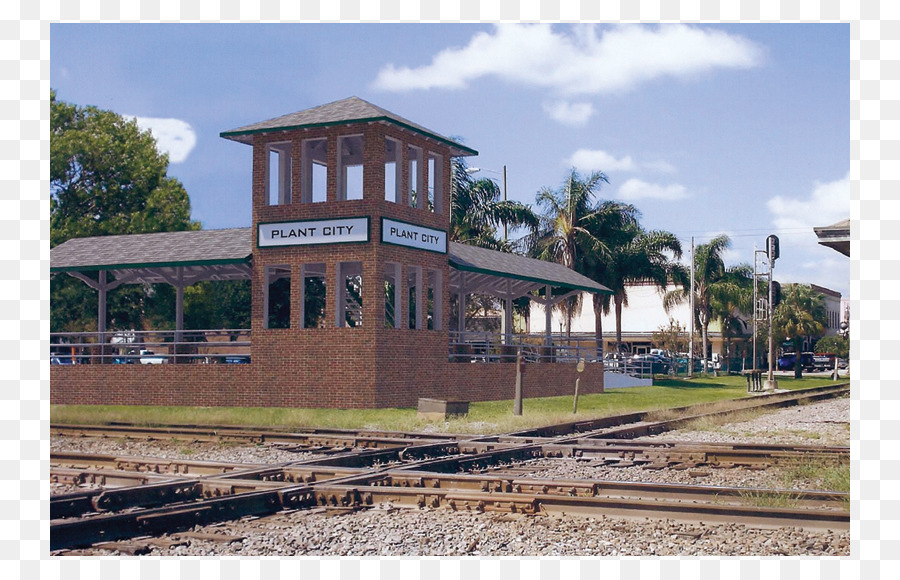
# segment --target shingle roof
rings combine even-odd
[[[244,262],[249,262],[252,252],[252,239],[250,228],[236,228],[219,230],[203,230],[74,238],[51,249],[51,272],[169,266],[174,265],[211,265]]]
[[[226,264],[245,264],[251,261],[254,240],[251,227],[219,230],[205,230],[80,238],[73,238],[51,249],[51,272],[106,270],[120,271],[153,268],[166,268],[176,266],[214,266]],[[449,263],[453,269],[508,279],[598,293],[613,293],[608,288],[559,264],[457,243],[449,242]],[[152,280],[148,275],[139,279],[145,281]]]
[[[560,264],[453,242],[449,243],[450,265],[459,270],[481,273],[507,278],[565,287],[595,293],[613,293],[610,289]]]
[[[435,139],[455,149],[459,156],[478,155],[476,151],[384,109],[357,97],[345,99],[267,120],[220,133],[220,137],[249,144],[253,134],[350,123],[373,122],[378,121],[392,123]]]

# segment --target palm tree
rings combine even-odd
[[[586,257],[585,275],[615,291],[617,263],[614,248],[623,246],[630,236],[626,233],[637,225],[637,219],[640,213],[633,205],[610,201],[604,201],[596,208],[588,222],[588,228],[598,240],[602,240],[602,245],[598,246],[596,251]],[[602,348],[602,317],[610,313],[614,295],[596,293],[591,296],[595,320],[595,337],[598,347],[598,355]]]
[[[533,232],[538,226],[538,218],[529,206],[515,201],[501,201],[502,192],[496,182],[487,178],[473,179],[463,158],[453,158],[452,163],[451,198],[450,206],[451,220],[449,234],[449,239],[453,241],[505,252],[515,252],[519,244],[498,237],[498,226],[505,225],[512,228],[524,227]],[[480,308],[493,309],[497,307],[497,300],[493,297],[480,297],[467,302],[467,312],[473,314]],[[522,314],[528,314],[519,306],[517,310]]]
[[[745,291],[747,280],[745,274],[751,267],[743,264],[732,268],[726,268],[722,255],[730,246],[730,238],[724,234],[720,234],[707,243],[696,247],[694,257],[694,317],[700,328],[702,344],[701,353],[704,372],[707,368],[708,328],[711,321],[721,317],[723,306],[727,304],[738,304],[741,300],[741,294]],[[668,312],[674,305],[684,303],[690,296],[690,286],[686,285],[682,288],[670,291],[664,296],[664,307]]]
[[[497,250],[511,252],[516,246],[498,237],[497,226],[537,228],[538,219],[529,206],[515,201],[500,200],[502,193],[496,182],[488,178],[474,179],[469,173],[463,158],[454,158],[453,163],[453,178],[451,186],[451,211],[450,240]]]
[[[605,285],[615,292],[613,296],[616,324],[616,349],[621,349],[622,323],[623,308],[628,306],[627,286],[638,282],[649,283],[657,287],[660,293],[664,292],[674,277],[679,277],[679,266],[673,259],[678,259],[683,255],[680,243],[673,233],[659,230],[646,231],[635,221],[614,235],[609,250],[608,262],[596,271],[596,280]]]
[[[528,240],[531,254],[538,258],[556,262],[584,274],[587,269],[587,257],[605,252],[605,245],[590,228],[591,220],[598,218],[593,198],[602,181],[608,183],[608,177],[601,172],[594,172],[584,179],[573,168],[561,188],[554,190],[543,188],[537,193],[537,204],[541,209],[539,229]],[[580,305],[581,295],[577,294],[557,305],[563,310],[567,321],[566,330],[568,336],[571,332],[571,320],[575,310]]]
[[[752,313],[753,291],[753,270],[748,264],[742,264],[728,269],[727,275],[736,286],[733,292],[713,296],[712,311],[712,318],[719,321],[723,338],[725,342],[725,368],[729,370],[732,350],[732,338],[743,335],[749,325],[743,313]]]
[[[820,336],[824,334],[827,317],[822,295],[814,291],[809,285],[796,284],[785,285],[781,302],[776,308],[773,315],[773,329],[776,342],[793,339],[797,358],[794,366],[795,378],[802,378],[801,349],[803,338],[813,336]]]

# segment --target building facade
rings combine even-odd
[[[462,330],[450,337],[450,294],[463,306],[467,292],[493,290],[507,302],[541,288],[549,308],[554,297],[576,290],[606,293],[607,289],[561,266],[450,243],[451,159],[477,152],[372,104],[354,97],[222,133],[222,137],[252,147],[252,227],[248,230],[184,232],[71,240],[51,250],[51,275],[72,274],[98,290],[98,335],[78,342],[64,336],[73,352],[88,353],[88,364],[51,366],[51,402],[61,404],[125,404],[366,408],[414,406],[419,397],[473,401],[512,398],[516,379],[515,349],[509,336],[477,352]],[[198,280],[248,279],[252,281],[249,363],[245,365],[207,364],[212,357],[199,355],[197,345],[185,343],[180,311],[184,287]],[[116,364],[105,322],[105,293],[122,283],[161,283],[177,286],[176,329],[168,343],[158,343],[156,355],[165,364]],[[528,365],[524,380],[529,397],[567,394],[580,375],[582,392],[603,392],[603,364],[590,364],[579,376],[573,359],[545,356]]]

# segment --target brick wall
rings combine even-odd
[[[443,362],[433,361],[410,366],[388,360],[380,361],[379,372],[373,383],[368,376],[358,376],[346,369],[365,367],[365,362],[324,359],[302,369],[294,362],[268,365],[257,362],[246,365],[205,364],[153,365],[91,365],[51,366],[50,404],[260,407],[384,408],[389,407],[415,407],[419,397],[471,401],[502,400],[514,398],[516,364],[488,364],[448,363],[445,356]],[[571,363],[525,364],[523,387],[524,398],[572,395],[578,374]],[[603,393],[602,364],[591,364],[581,373],[580,394]],[[317,353],[309,352],[310,359],[314,359]]]

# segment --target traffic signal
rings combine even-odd
[[[768,236],[766,242],[766,251],[770,262],[774,262],[778,258],[780,254],[779,249],[779,238],[774,234]]]
[[[776,281],[772,281],[772,309],[778,306],[781,301],[782,294],[781,287],[780,283]]]

